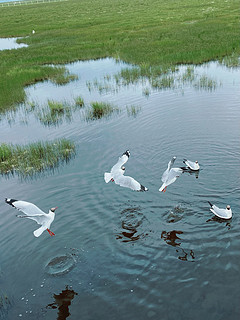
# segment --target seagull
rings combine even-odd
[[[167,169],[165,171],[162,176],[162,180],[163,184],[162,185],[159,189],[160,192],[165,192],[168,185],[169,185],[176,181],[176,180],[180,175],[183,171],[183,169],[181,168],[172,168],[173,165],[176,159],[176,157],[174,157],[169,161]]]
[[[35,34],[35,30],[32,30],[32,34]]]
[[[228,205],[227,204],[226,209],[222,209],[217,207],[217,206],[212,204],[212,203],[208,201],[209,204],[211,208],[210,207],[210,211],[211,211],[218,217],[224,219],[228,219],[232,218],[232,211],[230,205]]]
[[[125,168],[123,165],[127,162],[130,155],[130,151],[128,149],[126,152],[122,154],[118,161],[112,168],[110,172],[111,173],[105,172],[104,175],[104,179],[106,183],[110,182],[110,181],[114,182],[118,185],[122,186],[123,187],[129,188],[135,191],[146,191],[149,189],[142,185],[130,176],[124,176]]]
[[[35,205],[29,202],[24,201],[20,200],[11,199],[5,198],[5,202],[15,208],[24,213],[26,215],[17,215],[18,218],[27,218],[35,221],[42,226],[33,232],[33,233],[35,237],[39,237],[46,229],[49,233],[51,237],[55,235],[52,231],[49,230],[50,226],[53,221],[55,217],[55,211],[58,207],[52,208],[50,209],[48,214],[45,213]]]
[[[200,168],[199,164],[197,160],[195,162],[185,159],[184,158],[183,163],[187,165],[188,168],[194,171],[198,171]]]

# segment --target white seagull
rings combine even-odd
[[[176,159],[176,157],[173,157],[172,160],[169,161],[167,169],[165,171],[162,176],[162,180],[163,184],[162,185],[159,189],[160,192],[165,192],[168,185],[169,185],[176,181],[176,180],[180,175],[183,171],[183,169],[179,168],[172,168],[173,165]]]
[[[130,155],[130,151],[128,149],[119,159],[117,163],[113,166],[110,172],[111,173],[105,172],[104,175],[104,179],[106,183],[110,182],[110,181],[114,182],[118,185],[129,188],[135,191],[146,191],[149,189],[142,185],[130,176],[124,176],[125,168],[123,165],[127,162]]]
[[[49,233],[51,237],[55,235],[51,230],[50,232],[50,226],[53,221],[55,217],[55,211],[58,207],[52,208],[50,209],[48,214],[45,213],[35,205],[29,202],[23,201],[22,200],[8,199],[6,197],[5,202],[15,208],[24,213],[26,215],[17,215],[17,217],[22,218],[27,218],[35,221],[42,226],[33,232],[33,233],[35,237],[39,237],[46,229]]]
[[[185,159],[184,158],[183,162],[188,168],[194,171],[198,171],[200,168],[199,164],[197,160],[195,162]]]
[[[226,209],[221,208],[223,209],[217,207],[217,206],[212,204],[212,203],[208,201],[209,204],[211,208],[210,207],[210,211],[214,213],[217,217],[224,219],[228,219],[232,218],[232,211],[230,205],[228,205],[227,204]]]

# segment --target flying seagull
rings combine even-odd
[[[174,157],[169,161],[167,169],[165,171],[162,176],[162,180],[163,184],[162,185],[159,189],[160,192],[165,192],[168,185],[169,185],[176,181],[176,180],[180,175],[183,171],[183,169],[179,168],[172,168],[173,165],[176,159],[176,157]]]
[[[127,162],[130,155],[130,151],[128,149],[119,159],[117,163],[113,166],[110,172],[111,173],[105,172],[104,175],[104,179],[106,183],[110,182],[110,181],[114,182],[118,185],[122,186],[123,187],[129,188],[135,191],[146,191],[149,189],[142,185],[133,178],[129,176],[124,176],[125,168],[123,165]]]
[[[224,219],[228,219],[232,218],[232,211],[230,205],[228,205],[227,204],[226,209],[221,208],[223,209],[217,207],[217,206],[212,204],[212,203],[208,201],[209,204],[211,208],[210,207],[210,211],[214,213],[217,217]]]
[[[183,162],[188,168],[194,171],[198,171],[200,168],[199,164],[197,160],[195,162],[185,159],[184,158]]]
[[[46,229],[49,233],[51,237],[55,235],[51,230],[50,232],[50,226],[53,221],[55,217],[55,211],[58,207],[52,208],[50,209],[48,214],[45,213],[35,205],[29,202],[24,201],[20,200],[11,199],[5,198],[5,202],[15,208],[24,213],[26,215],[17,215],[17,217],[22,218],[27,218],[35,221],[42,226],[33,232],[33,233],[35,237],[39,237]]]

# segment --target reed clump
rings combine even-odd
[[[57,167],[62,163],[67,163],[75,154],[75,144],[69,140],[65,139],[61,139],[51,142],[41,142],[31,143],[27,145],[19,145],[0,143],[0,173],[3,175],[16,174],[22,177],[34,176],[34,174],[42,172],[48,169],[53,169]]]
[[[109,103],[101,102],[92,102],[91,104],[91,108],[87,111],[86,120],[95,120],[100,119],[104,117],[109,117],[112,113],[117,112],[118,114],[119,110],[118,107],[116,107]]]

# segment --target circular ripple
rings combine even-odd
[[[49,261],[45,268],[46,273],[56,276],[61,275],[67,273],[75,266],[76,262],[72,255],[69,254],[63,255],[55,257]]]

